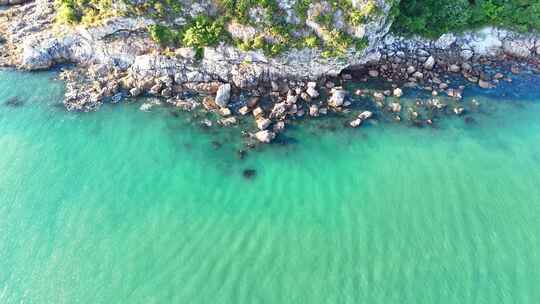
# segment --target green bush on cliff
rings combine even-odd
[[[56,18],[57,22],[61,23],[70,24],[78,23],[81,20],[80,15],[79,17],[75,8],[74,1],[64,0],[57,0],[55,3],[57,10]]]
[[[113,8],[113,0],[55,0],[55,6],[57,10],[56,19],[57,22],[65,24],[76,24],[78,23],[93,24],[98,22],[117,13]]]
[[[225,40],[227,36],[224,27],[222,20],[212,20],[210,17],[201,15],[195,18],[190,25],[187,26],[183,35],[182,41],[182,45],[199,48],[207,46],[217,45],[220,41]]]
[[[223,21],[219,20],[214,20],[207,16],[202,16],[202,15],[195,18],[183,27],[177,28],[173,28],[163,25],[157,24],[148,26],[150,38],[164,47],[177,47],[186,46],[195,48],[199,57],[203,55],[203,48],[207,46],[213,46],[218,44],[219,42],[228,40],[228,36],[223,26]]]
[[[168,27],[161,25],[155,24],[157,25],[150,25],[148,29],[151,38],[158,43],[163,46],[174,46],[178,44],[181,40],[182,35],[180,31],[172,29]]]

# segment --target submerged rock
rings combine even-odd
[[[262,143],[269,143],[273,140],[275,139],[276,135],[275,133],[267,130],[261,130],[263,131],[256,132],[255,135],[254,135],[257,140]]]
[[[319,115],[319,109],[318,105],[314,104],[312,104],[311,106],[310,104],[309,111],[309,115],[312,117],[318,117]]]
[[[332,95],[328,101],[328,105],[332,107],[339,107],[343,105],[348,92],[342,89],[332,89],[331,94],[332,92]]]
[[[228,118],[223,118],[218,121],[219,124],[225,127],[231,126],[236,124],[237,123],[237,119],[234,117],[226,117]]]
[[[356,128],[360,126],[362,123],[363,122],[362,119],[358,118],[353,120],[348,124],[353,128]]]
[[[462,115],[463,114],[465,109],[462,107],[457,107],[453,109],[454,113],[459,116],[460,115]]]
[[[141,105],[139,109],[142,111],[150,111],[153,105],[149,103],[145,103]]]
[[[256,121],[256,122],[258,129],[263,130],[267,129],[270,125],[272,123],[271,120],[263,117],[259,117]]]
[[[274,124],[273,128],[272,128],[275,133],[280,133],[284,131],[285,129],[285,122],[281,121],[279,121]]]
[[[379,92],[374,92],[373,95],[374,99],[379,102],[383,102],[385,99],[385,95],[383,93]]]
[[[252,169],[245,169],[242,174],[244,178],[249,179],[253,179],[256,175],[256,170]]]
[[[362,120],[366,120],[372,117],[373,115],[374,114],[370,111],[364,111],[359,114],[358,118]]]
[[[493,86],[490,82],[480,79],[478,82],[479,87],[485,89],[489,89],[493,87]]]
[[[395,102],[394,102],[389,105],[391,112],[396,113],[402,112],[401,111],[402,107],[399,103]]]
[[[4,105],[11,107],[19,107],[23,105],[24,105],[24,101],[21,99],[17,97],[10,97],[5,101]]]

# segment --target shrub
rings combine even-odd
[[[68,0],[57,0],[55,3],[56,9],[57,7],[56,21],[60,23],[70,24],[74,24],[79,22],[81,18],[77,13],[75,6],[75,2]]]
[[[222,22],[218,20],[212,20],[206,16],[197,16],[190,25],[188,25],[183,36],[182,41],[183,45],[199,48],[218,44],[222,39],[226,37],[226,33],[223,26]]]
[[[178,44],[179,40],[180,33],[179,32],[162,25],[154,24],[156,25],[150,25],[148,29],[151,39],[163,46],[174,46]]]

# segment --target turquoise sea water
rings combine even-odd
[[[517,81],[507,88],[486,95],[475,89],[466,90],[466,99],[476,97],[482,104],[482,112],[474,115],[475,123],[466,123],[460,118],[447,119],[436,128],[414,128],[394,123],[378,123],[353,130],[339,127],[334,131],[322,128],[320,120],[293,127],[288,134],[290,144],[267,146],[239,161],[237,155],[239,130],[204,131],[189,121],[190,114],[170,115],[170,109],[155,109],[147,114],[138,110],[139,104],[105,105],[98,113],[68,113],[59,105],[63,89],[52,73],[30,74],[2,71],[0,75],[0,303],[417,303],[540,303],[540,96],[540,79]],[[249,180],[241,175],[244,169],[256,169],[256,177]]]

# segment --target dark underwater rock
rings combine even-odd
[[[250,180],[254,178],[255,178],[256,174],[257,174],[256,170],[252,169],[247,169],[243,170],[243,174],[242,172],[244,178]]]
[[[5,106],[12,107],[20,107],[24,105],[24,101],[18,97],[14,96],[16,97],[11,97],[7,99],[4,103]]]

